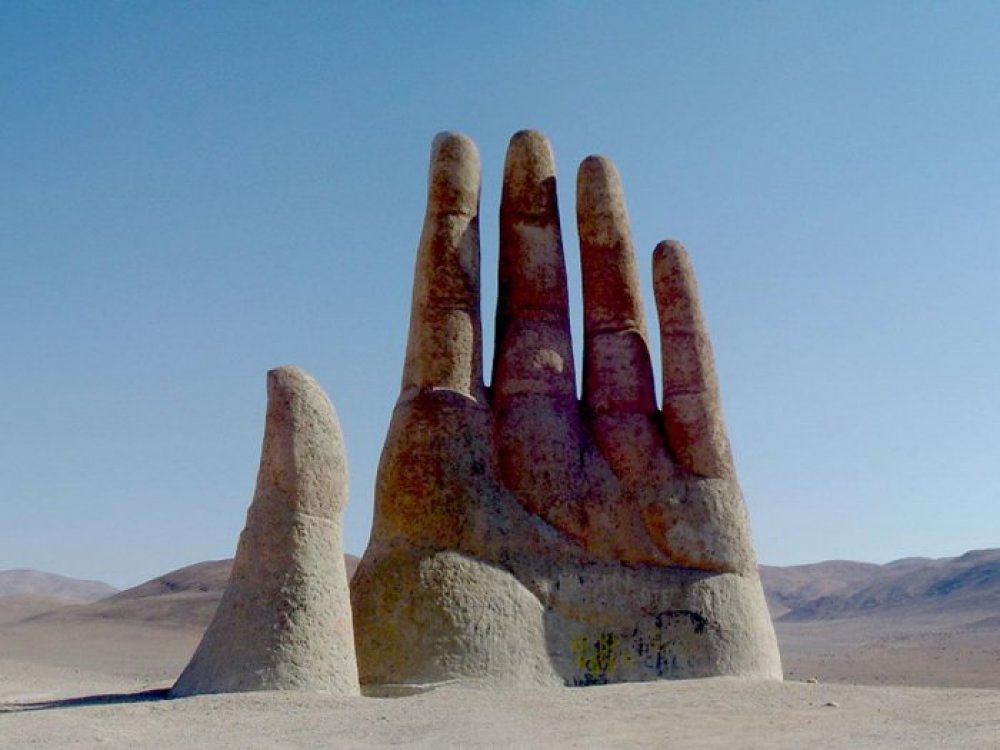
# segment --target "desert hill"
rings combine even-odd
[[[232,558],[219,560],[200,562],[174,570],[136,586],[122,591],[110,597],[109,601],[125,601],[156,596],[190,593],[221,594],[227,584],[233,562]],[[348,580],[352,577],[361,559],[351,554],[344,554]]]
[[[880,565],[851,561],[833,560],[810,564],[784,567],[761,565],[759,569],[769,608],[773,617],[777,618],[821,598],[845,594],[868,582],[881,569]]]
[[[1000,615],[1000,548],[970,551],[958,557],[934,559],[924,558],[908,558],[881,565],[843,561],[830,561],[809,565],[786,567],[761,566],[761,574],[773,616],[784,621],[805,621],[838,619],[863,616],[924,616],[943,615],[953,617],[982,612],[984,617]]]
[[[183,593],[198,593],[221,592],[225,587],[231,570],[232,558],[202,562],[176,569],[131,588],[119,592],[108,599],[112,601],[123,601]]]
[[[78,602],[92,602],[117,593],[118,589],[103,582],[73,578],[35,570],[15,569],[0,571],[0,597],[15,597],[34,596],[49,597]]]
[[[67,607],[35,615],[35,619],[84,620],[95,618],[153,624],[158,626],[204,628],[210,621],[228,580],[232,564],[232,558],[198,563],[174,570],[131,588],[117,592],[106,598],[80,606]],[[344,555],[349,577],[357,567],[359,559],[352,555]]]

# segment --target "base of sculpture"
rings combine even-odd
[[[272,555],[244,555],[234,569],[215,617],[191,661],[170,692],[174,696],[265,690],[295,690],[329,692],[345,695],[358,694],[345,565],[342,552],[329,541],[342,535],[338,523],[301,514],[289,514],[282,530],[283,536],[297,541]],[[248,529],[241,538],[241,546],[259,551],[266,545],[248,537],[255,534]]]
[[[382,550],[360,566],[352,585],[367,594],[355,603],[355,630],[358,635],[359,675],[363,687],[415,685],[466,679],[496,684],[581,686],[631,681],[728,676],[782,679],[778,649],[759,579],[736,574],[596,562],[560,572],[558,564],[513,559],[501,567],[457,552],[401,549]]]

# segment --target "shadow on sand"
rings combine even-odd
[[[32,711],[90,706],[138,703],[166,700],[170,698],[170,688],[161,688],[128,693],[119,693],[101,694],[51,700],[28,702],[13,702],[0,704],[0,713]]]

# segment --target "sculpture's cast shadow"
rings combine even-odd
[[[29,702],[17,702],[0,704],[0,713],[8,713],[106,705],[114,705],[149,702],[167,700],[171,698],[170,688],[161,688],[127,693],[118,693],[98,694],[50,700]]]

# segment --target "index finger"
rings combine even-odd
[[[447,132],[436,135],[431,149],[426,212],[416,260],[409,333],[403,376],[401,400],[427,389],[447,389],[481,400],[485,394],[482,376],[482,341],[480,311],[480,267],[479,216],[480,164],[476,145],[466,135]]]

